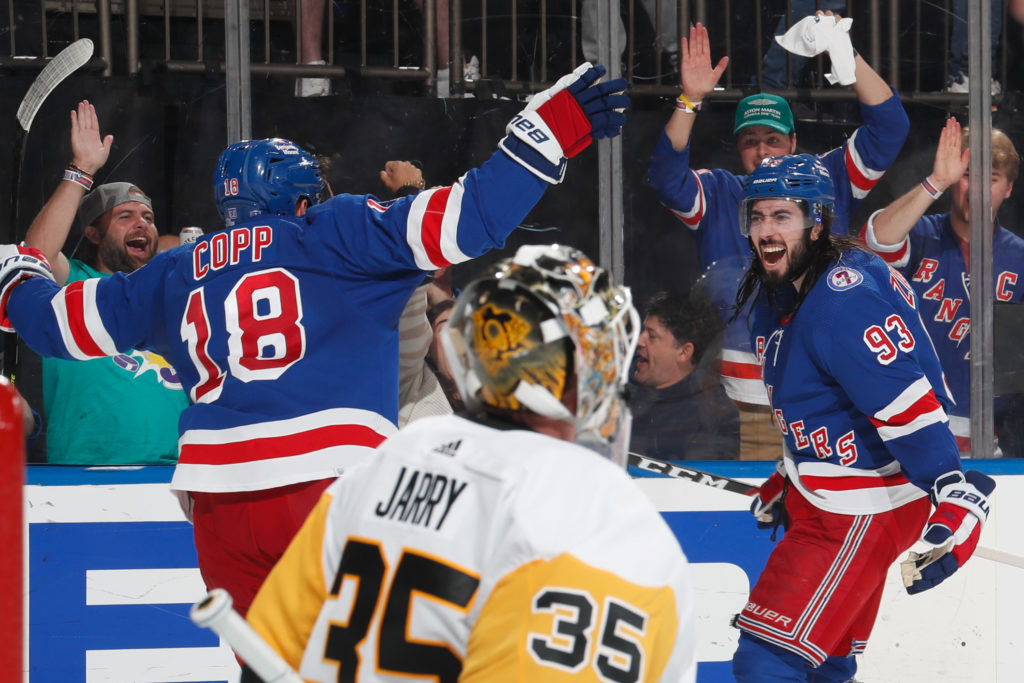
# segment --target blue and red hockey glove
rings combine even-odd
[[[516,161],[536,175],[549,183],[560,183],[564,176],[566,160],[577,155],[595,139],[618,136],[626,120],[621,110],[629,106],[629,97],[623,93],[628,83],[621,78],[601,83],[596,82],[605,74],[605,67],[587,62],[559,80],[554,86],[533,96],[525,109],[514,117],[506,129],[507,135],[499,144],[500,148]]]
[[[786,525],[784,496],[788,483],[782,463],[777,464],[777,471],[770,476],[759,488],[751,503],[750,509],[757,521],[758,528],[765,529],[775,529],[781,524]]]
[[[988,499],[995,487],[995,480],[979,471],[971,470],[965,473],[951,472],[937,479],[932,488],[931,498],[935,508],[924,529],[922,540],[934,548],[926,553],[912,552],[900,566],[907,593],[915,594],[938,585],[964,565],[974,552],[990,508]]]
[[[13,245],[0,245],[0,330],[8,332],[14,332],[6,313],[6,307],[9,295],[16,285],[29,278],[36,277],[43,277],[52,281],[54,280],[50,266],[43,252],[30,247]]]

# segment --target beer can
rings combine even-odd
[[[203,228],[192,226],[182,228],[179,234],[179,240],[181,245],[185,245],[195,243],[199,238],[203,236],[204,233]]]

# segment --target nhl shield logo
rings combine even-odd
[[[837,292],[848,290],[860,284],[863,280],[863,275],[859,272],[853,269],[843,266],[839,266],[832,269],[827,276],[827,281],[829,288]]]

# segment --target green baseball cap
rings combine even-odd
[[[766,93],[760,93],[743,98],[738,104],[735,119],[734,134],[738,134],[744,128],[755,125],[765,126],[786,134],[793,132],[794,128],[794,121],[791,109],[787,101],[783,98],[777,95]]]

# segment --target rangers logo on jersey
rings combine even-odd
[[[830,289],[838,292],[848,290],[860,284],[863,280],[863,275],[856,270],[842,266],[837,266],[830,271],[827,277],[827,282]]]

